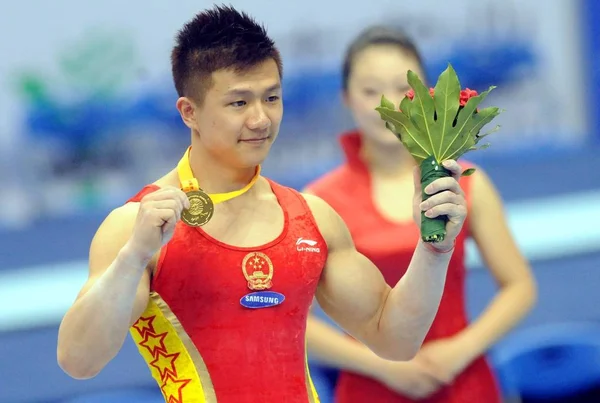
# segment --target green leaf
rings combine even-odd
[[[416,127],[426,139],[425,141],[429,144],[430,155],[434,155],[439,162],[436,153],[436,147],[434,147],[434,132],[433,134],[435,123],[434,118],[435,108],[434,101],[430,95],[429,90],[421,81],[417,75],[413,71],[409,70],[407,74],[408,82],[413,89],[415,94],[410,111],[410,118]]]
[[[400,139],[400,134],[395,128],[393,124],[387,121],[385,123],[387,129],[394,133],[396,136],[397,137]]]
[[[410,115],[410,111],[412,102],[406,95],[402,100],[400,104],[400,108],[401,112],[408,116]]]
[[[467,150],[471,145],[475,144],[475,139],[469,139],[470,136],[475,137],[479,130],[473,132],[473,128],[479,124],[479,129],[492,120],[494,116],[490,116],[488,121],[482,121],[482,117],[488,117],[488,113],[485,109],[475,113],[479,105],[487,96],[494,87],[490,87],[490,89],[481,93],[478,96],[470,98],[465,106],[459,110],[455,125],[452,128],[450,136],[446,136],[442,144],[443,151],[440,157],[443,160],[453,158],[457,158],[461,156],[460,150]]]
[[[495,107],[489,107],[481,110],[470,118],[472,119],[467,120],[465,127],[457,137],[458,141],[456,141],[451,149],[452,153],[448,155],[445,159],[457,159],[461,156],[473,146],[478,143],[479,140],[485,136],[479,136],[480,129],[496,117],[499,113],[499,109]]]
[[[386,127],[396,135],[418,163],[431,156],[438,162],[448,159],[458,159],[467,152],[482,149],[488,145],[478,146],[479,141],[499,128],[497,127],[487,133],[481,134],[482,129],[503,111],[496,107],[485,108],[478,110],[479,106],[495,87],[491,87],[477,96],[470,98],[464,107],[460,107],[460,84],[457,74],[450,64],[439,77],[435,86],[435,96],[431,96],[429,90],[413,71],[407,73],[408,82],[415,94],[413,101],[406,97],[401,100],[398,110],[393,104],[383,96],[378,111],[381,117],[386,123]]]
[[[462,172],[461,177],[464,176],[469,176],[475,173],[476,169],[474,168],[468,168]]]
[[[395,105],[383,95],[382,96],[380,106],[385,108],[393,110],[395,109]]]
[[[399,111],[380,106],[376,108],[382,118],[386,122],[386,126],[390,129],[390,125],[395,129],[394,132],[404,145],[417,161],[421,161],[431,154],[431,150],[428,144],[421,139],[418,138],[417,130],[408,116]]]
[[[499,130],[501,126],[500,125],[496,125],[493,129],[483,134],[479,134],[476,136],[477,140],[478,141],[487,136],[498,131],[500,131]]]
[[[439,137],[437,151],[436,155],[441,158],[445,139],[450,137],[454,120],[456,117],[459,107],[460,89],[461,91],[459,79],[450,63],[444,72],[439,76],[438,81],[434,89],[435,93],[433,98],[437,117],[436,125],[438,129],[435,137]]]

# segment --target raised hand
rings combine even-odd
[[[426,201],[422,201],[422,197],[420,175],[419,169],[415,168],[414,176],[415,191],[413,205],[413,213],[416,223],[420,226],[420,212],[424,211],[426,217],[434,218],[445,215],[449,218],[446,224],[446,235],[444,241],[441,242],[431,243],[431,246],[439,250],[446,250],[450,248],[454,245],[455,239],[461,230],[467,215],[467,204],[464,193],[458,182],[462,172],[461,166],[455,160],[447,160],[441,164],[452,173],[451,177],[440,178],[435,180],[425,188],[425,193],[432,195]]]
[[[175,187],[164,187],[143,197],[141,201],[132,234],[129,241],[129,245],[134,254],[141,259],[146,260],[150,260],[155,253],[172,238],[176,224],[179,220],[183,209],[189,208],[189,201],[185,193],[181,190]]]

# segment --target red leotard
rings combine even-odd
[[[350,230],[358,250],[373,261],[381,271],[388,284],[393,287],[404,274],[409,264],[419,237],[419,229],[412,221],[400,224],[391,222],[378,213],[371,196],[371,188],[369,172],[359,156],[360,146],[360,135],[356,133],[348,133],[340,138],[347,159],[346,163],[308,186],[310,191],[327,201],[344,219]],[[450,262],[444,292],[437,315],[426,338],[426,342],[449,337],[463,330],[468,324],[465,308],[465,295],[464,291],[465,277],[464,254],[465,239],[468,235],[468,222],[466,222],[463,231],[457,238],[455,250]],[[451,385],[442,389],[429,399],[419,401],[429,403],[500,403],[499,393],[494,377],[485,359],[480,356]],[[336,403],[409,403],[411,399],[400,396],[375,380],[349,372],[341,372],[336,389]],[[462,177],[461,184],[469,202],[470,184],[470,177]]]
[[[326,244],[303,197],[296,191],[269,181],[285,216],[284,229],[278,238],[264,246],[250,248],[229,246],[213,238],[201,229],[178,222],[172,240],[162,249],[151,284],[151,298],[147,309],[131,329],[131,334],[168,403],[209,403],[318,402],[307,368],[305,338],[306,319],[327,255]],[[256,309],[243,307],[239,300],[251,292],[243,270],[250,273],[259,270],[267,275],[271,266],[273,271],[271,290],[282,294],[286,297],[280,305]],[[159,188],[152,185],[144,188],[129,201],[139,201],[146,194]]]

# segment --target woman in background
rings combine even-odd
[[[420,401],[446,403],[500,403],[500,393],[493,375],[484,355],[491,346],[515,326],[532,309],[536,296],[535,283],[528,264],[519,251],[507,227],[501,200],[491,181],[480,167],[476,173],[460,180],[468,201],[469,214],[462,233],[457,240],[448,271],[445,289],[437,315],[420,352],[410,362],[391,362],[377,356],[364,346],[312,315],[308,321],[307,338],[310,353],[321,362],[340,369],[336,392],[336,403],[387,403]],[[347,223],[358,249],[378,266],[389,285],[393,286],[400,280],[409,264],[420,233],[412,214],[413,177],[414,160],[401,143],[386,127],[374,108],[379,104],[382,93],[397,105],[409,88],[406,77],[408,69],[424,78],[424,70],[419,52],[411,40],[402,33],[385,27],[372,27],[362,32],[349,47],[343,66],[343,94],[345,103],[353,115],[356,130],[343,134],[340,139],[346,160],[342,165],[309,185],[305,191],[318,195],[330,204]],[[482,315],[472,323],[468,323],[465,306],[465,241],[469,236],[474,239],[487,267],[499,286],[498,293]]]

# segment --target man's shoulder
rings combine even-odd
[[[327,213],[331,208],[327,202],[319,196],[312,193],[306,192],[300,192],[301,196],[302,196],[313,213],[314,214],[320,214]]]
[[[318,195],[305,192],[301,194],[305,201],[316,223],[319,230],[329,245],[331,245],[333,240],[340,231],[344,230],[345,224],[341,217],[329,203]]]
[[[264,177],[268,182],[271,188],[279,188],[279,191],[283,190],[292,194],[296,194],[297,198],[304,201],[313,214],[315,209],[319,212],[325,208],[326,202],[319,197],[305,190],[299,190],[291,186],[285,185],[266,177]],[[279,202],[283,202],[280,199]]]

